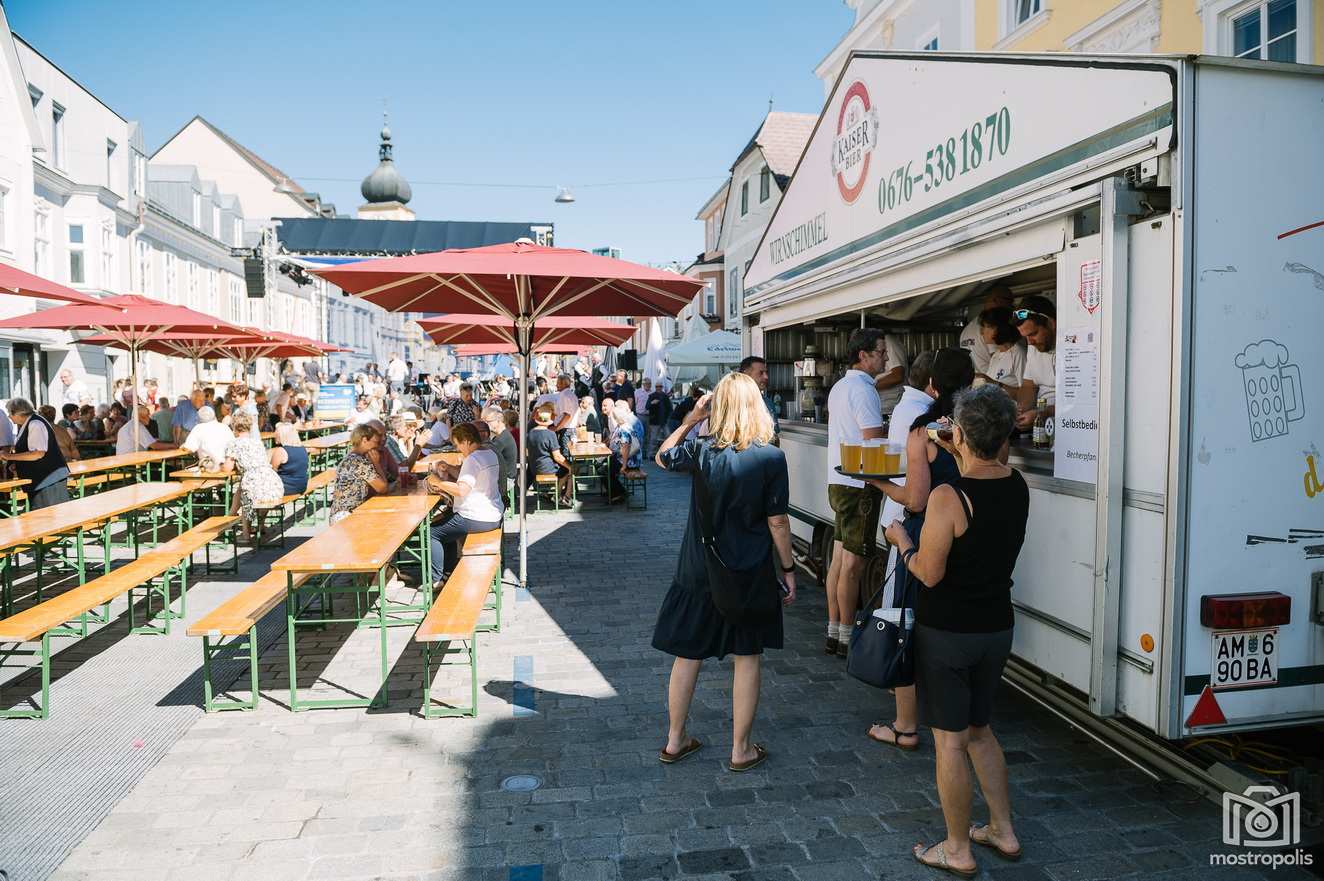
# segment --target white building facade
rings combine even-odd
[[[976,0],[842,0],[855,14],[855,21],[851,28],[815,68],[815,74],[822,82],[825,96],[829,95],[852,50],[937,51],[965,51],[975,48]]]

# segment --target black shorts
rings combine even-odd
[[[985,633],[968,633],[943,630],[916,623],[914,643],[916,695],[921,723],[927,727],[954,732],[964,731],[969,727],[989,726],[1002,671],[1011,651],[1013,630]]]

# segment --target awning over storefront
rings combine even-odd
[[[669,350],[666,356],[668,366],[683,366],[734,365],[739,363],[742,357],[740,336],[729,331],[719,330],[680,344]]]

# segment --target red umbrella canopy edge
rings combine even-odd
[[[347,292],[390,310],[442,313],[482,311],[510,317],[523,316],[538,322],[551,315],[578,316],[676,316],[693,298],[704,283],[688,276],[577,250],[520,242],[469,249],[459,249],[359,262],[311,270]]]
[[[0,292],[29,297],[61,301],[71,303],[99,303],[98,299],[5,263],[0,263]]]
[[[542,350],[551,345],[568,346],[619,346],[636,332],[637,328],[633,325],[586,317],[551,316],[536,322],[532,332],[531,343],[533,350]],[[493,315],[452,313],[418,320],[420,328],[437,344],[518,345],[517,332],[514,322],[505,317]]]
[[[166,333],[183,333],[212,332],[219,336],[240,334],[242,329],[212,316],[181,306],[134,294],[110,297],[90,303],[73,303],[14,317],[0,321],[0,329],[39,329],[94,330],[112,337],[125,346],[140,347],[153,338]]]

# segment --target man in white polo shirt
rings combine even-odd
[[[827,577],[826,590],[828,617],[826,652],[845,657],[859,597],[859,582],[864,570],[866,559],[874,553],[882,497],[880,492],[858,480],[844,477],[835,470],[840,464],[840,444],[883,438],[882,406],[874,379],[886,365],[886,343],[883,333],[877,329],[861,328],[854,331],[848,341],[846,355],[851,367],[832,387],[828,399],[828,497],[835,516],[834,553]]]

